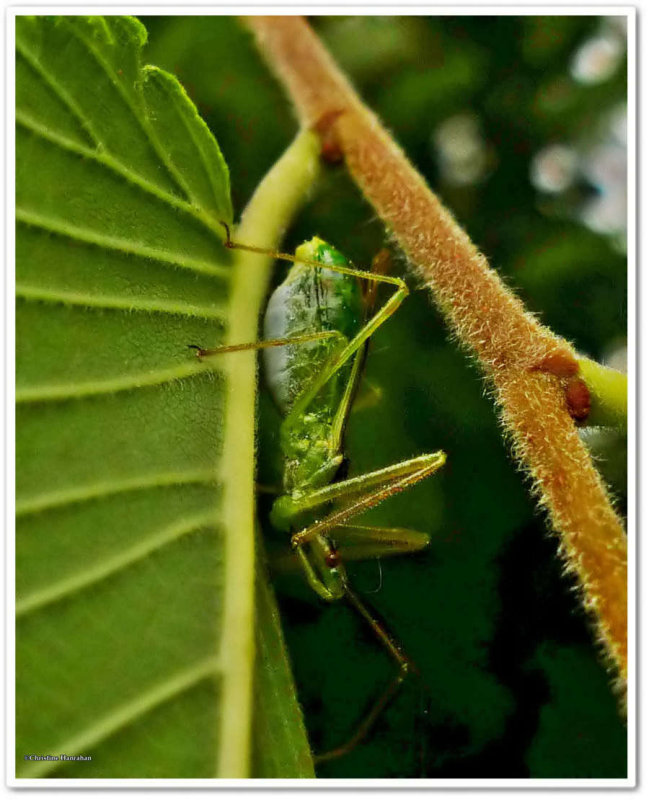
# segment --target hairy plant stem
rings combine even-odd
[[[578,377],[579,367],[573,347],[540,324],[506,286],[433,193],[377,119],[362,102],[305,21],[298,17],[258,17],[246,18],[262,51],[291,96],[301,123],[325,134],[327,150],[341,151],[349,171],[410,260],[413,269],[430,288],[456,339],[479,362],[488,380],[516,458],[532,477],[534,490],[561,537],[560,549],[567,570],[576,574],[583,591],[584,606],[592,612],[599,640],[618,671],[617,688],[624,693],[627,669],[627,612],[626,535],[603,483],[579,437],[575,424],[567,409],[567,381]]]
[[[249,778],[254,650],[254,541],[255,519],[254,461],[255,445],[256,359],[253,351],[229,354],[222,359],[227,375],[225,437],[222,459],[236,480],[225,481],[223,504],[224,529],[228,531],[225,553],[227,580],[224,599],[223,639],[221,643],[222,684],[221,688],[223,700],[220,722],[218,778]],[[319,171],[319,142],[312,132],[302,132],[294,141],[261,182],[243,214],[237,234],[246,243],[277,247],[292,217],[302,204]],[[273,258],[236,250],[234,261],[227,344],[255,341],[257,337],[259,315],[268,290]]]

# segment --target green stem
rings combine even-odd
[[[580,373],[590,392],[592,404],[588,424],[598,426],[614,426],[626,432],[627,426],[627,375],[616,370],[607,367],[585,357],[578,357]]]
[[[225,589],[223,631],[221,649],[223,706],[220,721],[220,750],[217,776],[224,778],[247,778],[250,772],[250,723],[252,715],[252,697],[254,654],[254,555],[255,499],[254,482],[256,375],[256,361],[254,352],[244,352],[229,354],[223,364],[227,373],[226,410],[224,424],[225,435],[222,458],[233,478],[225,484],[223,503],[223,521],[226,532],[225,574],[229,576]],[[237,235],[242,241],[271,248],[277,246],[292,217],[301,206],[319,171],[319,141],[311,132],[301,132],[262,181],[245,211]],[[234,261],[227,345],[256,340],[260,312],[268,290],[273,259],[267,256],[237,251]]]

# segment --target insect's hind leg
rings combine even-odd
[[[320,763],[341,757],[352,751],[367,735],[378,718],[394,698],[404,682],[410,675],[417,674],[418,670],[413,663],[404,652],[402,648],[351,589],[346,585],[346,598],[349,603],[363,618],[370,626],[379,640],[389,652],[397,663],[397,672],[373,703],[358,725],[350,738],[346,740],[343,744],[323,753],[315,754],[314,759],[315,763]]]
[[[328,545],[329,533],[337,531],[340,539],[340,528],[349,520],[395,493],[403,490],[431,474],[442,466],[445,461],[445,454],[440,451],[407,461],[312,492],[302,499],[303,510],[313,508],[335,499],[351,498],[351,502],[293,536],[292,543],[307,573],[313,573],[316,592],[319,580],[305,550],[309,542],[317,540]],[[344,570],[337,560],[337,551],[332,547],[326,557],[326,565],[338,571],[342,586],[343,596],[371,629],[380,643],[396,663],[397,672],[373,704],[351,737],[344,744],[316,757],[320,762],[340,757],[351,751],[367,734],[376,720],[394,697],[408,676],[417,671],[412,662],[387,629],[358,597],[350,587]],[[425,546],[428,537],[412,531],[408,543],[411,549],[416,549],[418,535],[420,546]],[[366,527],[366,538],[370,541],[374,538],[379,539],[387,530],[371,532]],[[393,538],[398,539],[396,532],[392,531]]]
[[[389,557],[417,552],[427,547],[430,542],[430,536],[425,532],[399,527],[367,526],[352,524],[345,524],[337,527],[332,534],[338,552],[343,561],[357,561]]]
[[[309,583],[319,596],[328,601],[338,599],[341,595],[340,588],[345,579],[343,565],[340,561],[338,552],[331,548],[327,534],[367,510],[377,505],[387,498],[413,485],[439,469],[445,463],[446,455],[442,450],[432,454],[417,457],[374,472],[336,483],[307,493],[297,498],[287,495],[278,498],[271,511],[271,523],[279,530],[290,530],[293,520],[306,511],[312,510],[334,500],[347,499],[347,503],[318,521],[292,535],[291,544],[299,559]],[[327,579],[333,569],[337,577],[329,584]],[[323,563],[317,563],[319,550],[324,554]],[[320,545],[314,549],[307,546],[312,542]],[[410,546],[403,549],[415,549],[410,541]],[[413,532],[414,541],[418,535]]]
[[[304,529],[294,534],[292,538],[292,546],[296,548],[337,527],[345,524],[358,515],[374,507],[387,498],[406,489],[432,474],[442,467],[446,460],[446,455],[442,450],[437,452],[420,456],[368,473],[309,492],[296,499],[287,494],[278,499],[273,508],[271,519],[276,528],[283,529],[290,527],[291,521],[304,512],[315,509],[333,501],[348,501],[345,505]]]

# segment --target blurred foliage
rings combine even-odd
[[[381,612],[423,674],[406,688],[379,721],[369,739],[347,756],[319,767],[322,777],[621,777],[626,775],[626,730],[572,583],[563,576],[555,545],[507,451],[478,371],[447,337],[442,321],[423,293],[415,293],[373,339],[366,377],[383,392],[379,404],[353,413],[346,437],[353,475],[419,453],[445,448],[450,458],[442,473],[371,512],[372,520],[430,531],[433,543],[425,554],[381,563],[352,564],[353,585]],[[582,166],[607,134],[608,116],[627,96],[624,55],[606,79],[579,84],[569,72],[578,48],[616,23],[595,17],[333,17],[313,19],[314,26],[356,86],[493,265],[541,319],[591,357],[599,358],[626,341],[626,259],[623,250],[624,233],[609,237],[581,223],[582,205],[611,191],[610,185],[592,185],[580,168],[563,192],[548,193],[535,188],[530,177],[534,158],[546,147],[560,142],[574,149]],[[296,127],[289,105],[264,65],[247,31],[228,17],[146,18],[149,62],[176,72],[218,139],[231,171],[235,208],[240,212],[261,176],[288,143]],[[392,665],[346,606],[324,607],[312,597],[299,576],[278,579],[280,605],[311,740],[316,752],[342,743],[392,672]],[[285,244],[288,249],[315,233],[329,240],[363,266],[385,242],[385,231],[341,168],[330,169]],[[260,399],[260,481],[277,484],[277,414],[263,393]],[[617,468],[606,471],[624,510],[625,469],[617,454],[624,443],[607,437],[597,454]],[[469,131],[464,150],[450,132]],[[262,516],[271,499],[260,497]]]

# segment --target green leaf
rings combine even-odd
[[[222,247],[222,221],[232,221],[228,171],[215,140],[175,78],[138,60],[147,32],[131,18],[17,18],[17,535],[16,736],[18,777],[244,777],[248,776],[254,652],[253,595],[254,356],[199,364],[187,344],[215,345],[226,334],[253,338],[270,268],[261,269],[255,291],[249,292]],[[259,640],[272,642],[261,667],[272,670],[285,691],[291,677],[274,615]],[[301,192],[295,190],[273,216],[263,212],[266,225],[283,226]],[[27,755],[91,756],[92,761],[25,760]]]
[[[263,567],[258,564],[257,579],[257,668],[256,673],[253,762],[255,776],[267,778],[315,778],[314,765],[309,747],[301,709],[298,702],[276,602]]]

